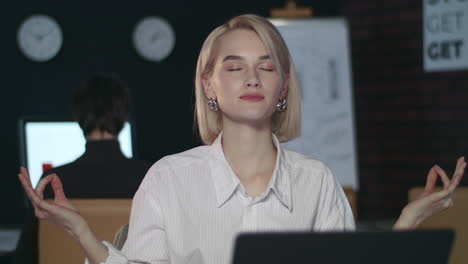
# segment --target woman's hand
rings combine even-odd
[[[59,178],[56,174],[51,174],[41,179],[36,188],[37,189],[33,189],[29,175],[28,170],[22,167],[18,175],[20,181],[24,189],[34,208],[35,214],[37,218],[46,220],[55,224],[70,233],[74,238],[78,239],[81,234],[88,231],[89,227],[83,217],[79,213],[78,211],[65,196],[62,184]],[[43,193],[46,185],[50,183],[54,193],[54,201],[47,201],[43,199]]]
[[[451,180],[447,175],[443,169],[436,165],[431,168],[428,174],[424,192],[419,195],[417,199],[406,205],[393,228],[396,229],[409,229],[417,227],[423,221],[433,215],[453,206],[452,195],[462,179],[466,164],[464,157],[460,157],[457,162],[455,171]],[[439,191],[434,191],[439,175],[443,183],[443,189]]]
[[[72,235],[80,244],[91,263],[100,263],[105,261],[109,254],[107,249],[96,237],[86,221],[79,213],[78,211],[66,197],[59,177],[55,174],[48,175],[41,180],[35,190],[32,186],[29,174],[26,168],[21,168],[18,176],[21,183],[34,208],[36,217],[46,220],[53,223],[62,228]],[[54,201],[45,201],[43,198],[43,192],[47,184],[51,184],[54,194]]]

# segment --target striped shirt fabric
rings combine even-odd
[[[117,250],[107,242],[103,242],[109,248],[109,256],[104,263],[108,264],[141,263],[227,264],[231,262],[235,238],[240,232],[329,231],[354,230],[355,226],[351,209],[341,186],[326,166],[321,162],[281,148],[277,139],[273,134],[273,141],[278,151],[274,172],[264,193],[253,199],[248,196],[239,180],[227,162],[223,153],[220,134],[212,145],[198,147],[175,155],[167,156],[156,162],[148,172],[133,200],[128,237],[122,251]]]

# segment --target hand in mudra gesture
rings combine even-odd
[[[463,176],[466,165],[464,157],[460,157],[457,162],[455,171],[451,179],[447,175],[443,169],[436,165],[431,168],[428,174],[425,189],[418,197],[418,198],[405,206],[400,217],[393,228],[400,229],[415,228],[422,222],[433,215],[453,206],[453,201],[452,197]],[[436,184],[439,177],[440,177],[443,183],[443,189],[435,191]]]
[[[59,178],[56,174],[51,174],[41,179],[35,190],[33,187],[27,169],[22,167],[18,175],[20,181],[26,193],[34,208],[35,215],[38,219],[45,220],[55,224],[70,233],[73,237],[77,238],[79,234],[88,229],[87,224],[83,217],[79,213],[77,209],[73,205],[67,198],[64,192],[62,184]],[[45,187],[50,183],[54,193],[54,200],[44,200],[43,194]]]

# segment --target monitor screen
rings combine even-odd
[[[71,121],[54,121],[46,120],[42,121],[34,120],[23,120],[20,121],[20,152],[22,165],[28,168],[33,186],[36,187],[44,171],[74,161],[84,153],[86,141],[78,123]],[[118,137],[122,153],[129,158],[133,157],[132,131],[130,122],[126,122]]]

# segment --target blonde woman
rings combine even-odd
[[[340,185],[327,167],[321,162],[281,148],[280,143],[298,137],[300,125],[300,97],[293,65],[287,48],[280,34],[268,20],[254,15],[242,15],[215,29],[208,37],[203,45],[197,64],[195,84],[196,102],[195,113],[200,136],[206,145],[160,159],[148,172],[134,198],[128,238],[122,252],[118,251],[106,242],[102,244],[66,197],[59,179],[55,174],[43,179],[34,191],[31,186],[26,169],[22,168],[19,177],[34,206],[37,217],[49,220],[64,228],[77,240],[92,263],[230,263],[234,238],[242,231],[304,231],[351,230],[355,228],[352,212]],[[395,228],[411,228],[427,217],[451,205],[451,195],[461,179],[466,163],[461,157],[451,181],[441,168],[435,166],[429,172],[426,192],[416,201],[406,206]],[[43,188],[50,182],[55,192],[55,200],[50,202],[42,200]],[[441,192],[432,192],[439,175],[445,184]]]

